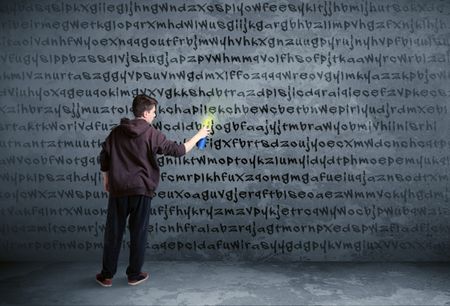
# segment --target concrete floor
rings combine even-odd
[[[206,262],[146,262],[144,267],[150,274],[150,280],[138,286],[129,286],[124,275],[125,263],[121,264],[111,288],[100,287],[93,278],[99,269],[99,263],[79,263],[0,263],[0,305],[141,305],[214,305],[218,304],[231,305],[450,305],[450,263],[307,263],[285,264],[262,263]]]

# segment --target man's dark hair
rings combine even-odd
[[[145,111],[149,111],[159,103],[155,99],[143,94],[139,95],[138,95],[133,99],[132,110],[135,117],[142,117]]]

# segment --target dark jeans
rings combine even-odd
[[[126,272],[129,278],[133,279],[140,273],[144,262],[145,252],[147,241],[147,232],[151,202],[151,198],[143,195],[136,195],[138,196],[109,197],[106,225],[104,236],[103,262],[102,275],[106,278],[112,278],[116,272],[118,259],[122,243],[122,239],[126,224],[127,216],[130,235],[130,246],[129,263]]]

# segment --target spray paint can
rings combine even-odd
[[[197,149],[203,150],[206,146],[207,141],[207,137],[203,137],[205,138],[201,138],[196,144],[196,146],[199,148]],[[203,126],[210,128],[212,124],[212,119],[210,118],[208,118],[203,121]]]

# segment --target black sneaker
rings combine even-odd
[[[137,285],[145,281],[149,278],[149,274],[145,272],[140,272],[138,276],[132,278],[128,277],[128,284],[131,285]]]
[[[101,286],[106,287],[111,287],[112,285],[112,279],[110,278],[106,278],[100,273],[96,275],[96,280]]]

